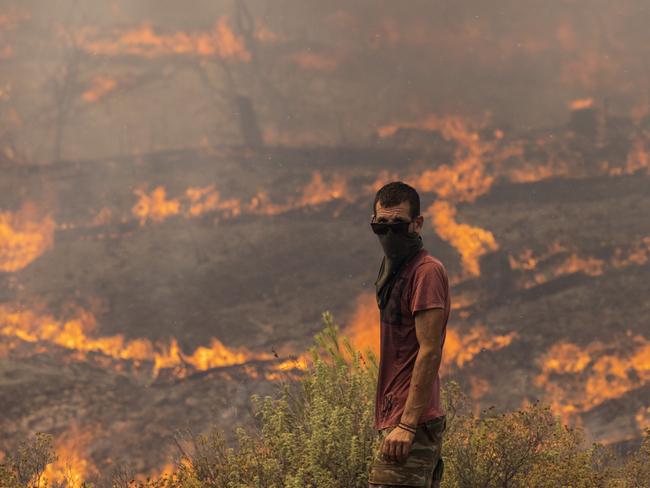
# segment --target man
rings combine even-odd
[[[377,302],[380,309],[380,355],[374,426],[379,432],[381,448],[374,456],[369,475],[369,486],[376,488],[401,487],[405,486],[434,488],[439,486],[444,468],[441,455],[442,441],[446,418],[440,400],[440,379],[438,374],[446,332],[446,326],[450,311],[450,298],[447,273],[443,264],[424,249],[420,233],[425,219],[420,214],[420,200],[416,190],[403,182],[391,182],[377,192],[373,206],[372,229],[377,235],[384,252],[384,256],[376,283]]]

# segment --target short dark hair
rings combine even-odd
[[[382,207],[391,207],[396,206],[405,201],[409,203],[411,216],[412,220],[420,215],[420,199],[416,190],[409,185],[400,181],[394,181],[385,185],[377,191],[373,205],[373,215],[376,215],[376,210],[377,202],[381,203]]]

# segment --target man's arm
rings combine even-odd
[[[432,308],[415,312],[415,324],[416,334],[419,344],[419,350],[415,362],[404,412],[401,417],[401,422],[415,426],[427,405],[433,390],[434,381],[440,365],[442,352],[441,343],[441,337],[444,320],[444,310],[440,308]],[[393,429],[384,440],[381,449],[387,459],[402,462],[408,457],[414,434],[402,429]]]
[[[404,411],[401,417],[401,422],[415,426],[418,422],[422,413],[428,404],[433,390],[433,385],[440,366],[442,354],[441,340],[444,317],[444,310],[440,308],[434,308],[415,312],[415,326],[416,336],[419,343],[419,350],[416,358]]]

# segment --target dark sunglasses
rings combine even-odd
[[[378,235],[384,235],[390,230],[395,234],[402,235],[407,234],[409,226],[412,221],[407,222],[397,222],[393,223],[381,222],[371,222],[370,225],[374,233]]]

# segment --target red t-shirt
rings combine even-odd
[[[450,311],[450,298],[447,273],[443,264],[431,255],[423,248],[406,264],[397,277],[387,304],[380,312],[380,358],[375,408],[375,429],[381,429],[399,424],[408,395],[410,381],[419,347],[415,331],[415,312],[432,308],[442,308],[444,312],[444,323],[441,340],[443,346],[446,335],[446,327]],[[440,403],[440,378],[438,373],[434,381],[433,391],[427,406],[423,411],[418,423],[422,423],[445,414]]]

